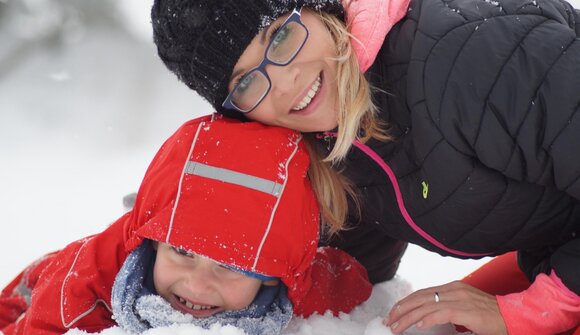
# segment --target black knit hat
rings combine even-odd
[[[154,39],[160,57],[168,68],[177,75],[180,80],[207,100],[218,112],[238,118],[243,118],[241,113],[225,110],[221,105],[228,93],[227,86],[234,67],[242,53],[256,35],[280,16],[291,11],[298,6],[302,6],[336,15],[342,19],[344,14],[340,0],[155,0],[151,11]]]

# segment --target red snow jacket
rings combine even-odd
[[[62,334],[72,327],[95,333],[115,325],[111,305],[111,290],[117,274],[129,254],[146,238],[179,246],[235,267],[281,278],[286,286],[296,314],[307,316],[317,312],[347,312],[368,298],[371,288],[365,269],[347,254],[332,248],[318,249],[319,215],[317,203],[307,178],[308,156],[299,134],[290,130],[248,123],[205,117],[185,123],[161,148],[148,168],[138,193],[135,207],[101,233],[74,242],[58,252],[50,254],[27,268],[4,289],[0,296],[0,329],[6,335],[34,335]]]

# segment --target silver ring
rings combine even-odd
[[[440,297],[438,292],[436,292],[435,291],[434,296],[435,303],[438,303],[440,301]]]

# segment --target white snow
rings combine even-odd
[[[100,231],[123,213],[122,198],[137,189],[148,164],[163,141],[185,120],[211,112],[210,106],[176,80],[157,59],[150,35],[148,11],[152,0],[123,2],[123,11],[106,11],[111,17],[100,15],[71,16],[75,11],[67,11],[66,33],[57,29],[48,36],[15,20],[22,16],[28,20],[30,15],[43,15],[42,12],[28,12],[27,16],[11,15],[12,20],[0,20],[0,71],[0,201],[3,241],[0,245],[0,287],[4,286],[28,264],[50,251],[58,249],[75,240]],[[355,334],[366,335],[391,334],[380,323],[380,318],[396,300],[415,289],[441,284],[463,277],[484,261],[465,261],[441,257],[411,245],[403,259],[397,279],[376,286],[371,299],[349,315],[336,318],[321,316],[294,320],[285,334]],[[215,327],[208,331],[183,326],[172,329],[159,329],[146,333],[150,335],[179,334],[212,334],[235,335],[242,333],[231,327]],[[50,16],[54,14],[60,4],[72,10],[80,1],[38,0],[34,3],[51,4]],[[132,24],[130,31],[121,30],[110,22],[127,17],[123,22]],[[1,5],[14,11],[23,10],[18,2],[0,0]],[[428,334],[453,334],[451,329],[444,327]],[[101,333],[108,335],[124,334],[120,329],[112,328]],[[34,22],[43,22],[48,26],[56,24],[51,16]],[[71,331],[67,334],[85,334],[80,331]],[[574,0],[575,6],[580,7],[580,0]],[[90,2],[95,6],[102,2]]]
[[[409,282],[399,278],[391,281],[376,285],[369,300],[348,314],[343,314],[338,317],[334,317],[330,314],[312,316],[306,319],[300,318],[294,318],[282,334],[291,335],[387,335],[392,334],[390,330],[382,324],[382,318],[393,304],[411,290]],[[244,335],[244,332],[233,327],[214,325],[209,331],[192,325],[185,325],[153,329],[144,333],[144,335],[186,334],[191,335]],[[424,331],[411,329],[404,334],[408,335],[443,335],[458,334],[451,325],[447,324]],[[98,333],[102,335],[129,335],[117,326]],[[79,335],[88,333],[78,330],[70,330],[66,335]]]

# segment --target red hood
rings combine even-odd
[[[317,247],[319,223],[319,210],[307,176],[309,158],[300,134],[288,129],[266,126],[253,122],[243,123],[222,118],[214,120],[204,117],[186,123],[165,142],[148,168],[138,193],[135,206],[126,226],[126,249],[133,250],[145,238],[168,243],[245,270],[280,277],[289,289],[289,297],[296,306],[311,286],[309,272]]]
[[[265,126],[255,123],[240,123],[223,119],[214,121],[207,117],[188,122],[165,142],[148,168],[137,197],[136,206],[101,233],[73,242],[52,257],[50,262],[40,262],[36,271],[26,270],[37,277],[26,279],[35,298],[19,323],[18,334],[61,334],[74,327],[92,332],[97,332],[112,325],[111,287],[128,254],[146,238],[180,246],[219,261],[252,271],[280,277],[289,289],[288,294],[297,315],[307,316],[329,310],[336,314],[349,311],[368,298],[371,288],[365,269],[346,253],[332,248],[316,249],[319,224],[318,206],[306,176],[309,160],[299,134],[290,130]]]

